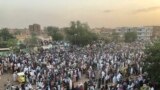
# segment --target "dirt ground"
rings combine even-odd
[[[12,75],[10,74],[2,74],[4,75],[0,76],[0,90],[4,90],[5,83],[6,85],[7,83],[8,78],[12,83]]]

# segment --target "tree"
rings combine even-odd
[[[127,32],[124,34],[125,42],[134,42],[137,38],[137,33],[135,32]]]
[[[7,48],[7,46],[8,46],[6,41],[0,41],[0,48]]]
[[[11,34],[9,32],[7,28],[5,28],[0,31],[0,36],[1,40],[6,41],[10,39],[15,39],[15,37]]]
[[[114,42],[118,42],[120,37],[119,34],[120,33],[113,32],[112,35],[112,39]]]
[[[1,29],[0,32],[0,48],[4,48],[15,47],[17,42],[16,38],[11,34],[9,32],[7,28],[3,28],[5,29]]]
[[[106,43],[110,43],[112,41],[108,38],[104,38],[103,41]]]
[[[46,31],[49,36],[52,36],[53,34],[58,32],[59,30],[59,28],[57,27],[48,26]]]
[[[144,62],[144,68],[146,72],[147,72],[149,77],[150,77],[151,81],[155,82],[159,82],[160,84],[160,69],[159,71],[160,65],[160,40],[153,43],[153,44],[146,47],[145,52],[146,56]]]
[[[79,21],[76,22],[72,21],[70,27],[65,29],[66,32],[65,32],[67,36],[67,38],[72,44],[81,45],[86,45],[92,42],[97,40],[98,39],[96,34],[89,31],[89,29],[90,29],[88,25],[84,23],[82,23]]]
[[[32,33],[30,38],[25,39],[24,42],[27,46],[27,47],[32,48],[38,45],[38,39],[35,33]]]
[[[17,40],[15,39],[9,39],[7,42],[7,47],[13,47],[17,45]]]
[[[20,43],[19,46],[20,49],[26,49],[26,45],[22,43]]]
[[[52,40],[58,41],[63,40],[64,36],[58,31],[60,31],[58,27],[54,27],[51,26],[47,27],[47,34],[52,37]]]
[[[59,41],[63,40],[63,35],[60,33],[58,32],[52,35],[52,40]]]
[[[14,33],[14,35],[20,35],[21,33],[21,31],[20,30],[16,30]]]

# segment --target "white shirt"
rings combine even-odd
[[[109,75],[106,75],[105,78],[105,80],[108,80],[110,78]]]
[[[17,65],[19,69],[21,65],[20,64],[19,62]]]
[[[13,81],[16,81],[17,76],[14,72],[13,75]]]
[[[117,79],[119,82],[122,76],[120,73],[117,75]]]
[[[114,85],[117,81],[116,76],[114,76],[113,79],[113,80]]]
[[[25,90],[29,90],[29,87],[27,86],[25,86]]]
[[[105,72],[103,70],[102,72],[101,75],[102,73],[102,78],[105,76]]]
[[[72,81],[73,80],[69,79],[69,84],[71,90],[72,88]]]
[[[152,88],[151,86],[150,90],[154,90],[153,86]]]
[[[24,69],[24,72],[28,72],[28,68],[26,66]]]

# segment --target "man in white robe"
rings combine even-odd
[[[17,75],[14,71],[13,76],[13,81],[15,82],[17,78]]]
[[[72,90],[72,81],[69,77],[69,89]]]

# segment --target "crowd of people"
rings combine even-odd
[[[144,47],[144,43],[137,42],[131,43],[114,43],[104,44],[103,42],[95,43],[82,47],[75,46],[64,42],[55,42],[52,48],[48,49],[40,49],[37,51],[32,51],[28,53],[22,52],[18,54],[12,53],[6,57],[0,57],[0,75],[6,72],[12,71],[11,72],[13,75],[13,81],[16,82],[17,80],[17,74],[21,72],[25,72],[25,82],[20,85],[21,86],[14,85],[13,86],[9,79],[7,86],[10,86],[7,90],[10,90],[9,88],[15,88],[14,90],[71,90],[156,90],[155,83],[149,81],[149,78],[147,77],[147,73],[143,71],[143,64],[142,60],[145,56],[143,51]]]

